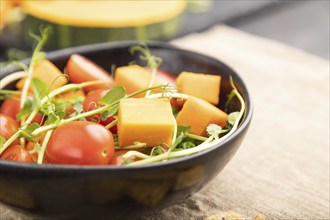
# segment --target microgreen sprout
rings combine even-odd
[[[40,32],[41,36],[36,35],[32,33],[29,34],[38,42],[33,52],[30,66],[27,71],[26,79],[22,90],[21,100],[20,105],[22,109],[27,98],[28,90],[30,86],[32,78],[32,73],[34,70],[35,65],[42,59],[45,57],[45,53],[41,52],[42,47],[43,47],[47,40],[51,31],[52,30],[50,26],[47,26],[47,27],[40,29]]]
[[[130,53],[133,54],[137,52],[139,52],[142,54],[138,57],[142,60],[147,62],[147,66],[151,68],[151,78],[148,85],[148,88],[152,87],[154,84],[154,83],[156,76],[158,67],[161,65],[162,61],[162,59],[161,58],[156,56],[151,53],[148,47],[145,43],[140,43],[140,45],[137,45],[130,48]],[[150,93],[150,90],[148,90],[145,96],[147,97]]]
[[[127,146],[123,147],[116,147],[116,150],[128,150],[139,149],[144,148],[148,145],[146,143],[138,142],[134,142],[134,144],[132,145]]]
[[[54,130],[51,130],[47,131],[41,147],[39,151],[38,152],[38,157],[37,162],[38,164],[42,164],[46,147],[48,143],[50,138],[53,131]]]

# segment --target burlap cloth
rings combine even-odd
[[[177,219],[203,219],[216,214],[219,220],[222,212],[234,212],[248,219],[252,219],[257,215],[261,215],[266,219],[330,219],[329,208],[329,61],[319,58],[283,44],[244,33],[226,26],[217,26],[206,32],[192,35],[172,41],[177,46],[209,55],[224,61],[239,73],[246,82],[254,102],[254,115],[252,123],[245,140],[236,155],[221,173],[208,185],[204,189],[185,201],[156,213],[142,218],[143,220],[160,219],[172,220]],[[1,219],[27,219],[26,217],[0,206]]]

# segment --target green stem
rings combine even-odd
[[[133,157],[141,159],[150,159],[154,158],[150,156],[137,151],[132,151],[134,150],[130,151],[129,151],[123,155],[123,159],[129,159]]]
[[[150,81],[148,85],[148,88],[152,87],[154,83],[156,76],[157,72],[157,68],[152,68],[151,71],[152,71],[151,73],[151,77]],[[148,97],[150,94],[151,90],[148,90],[145,95],[145,97]]]
[[[40,105],[35,108],[21,127],[21,129],[17,131],[14,135],[5,142],[0,150],[0,156],[4,150],[17,138],[19,137],[20,133],[20,130],[24,129],[29,125],[36,115],[40,109],[41,106],[49,99],[64,92],[74,89],[79,89],[88,86],[102,83],[104,82],[96,81],[89,81],[91,82],[87,82],[79,84],[69,84],[59,88],[51,92],[48,96],[43,98],[40,103],[42,103]],[[45,131],[52,129],[58,126],[53,124],[54,125],[49,125],[41,127],[35,130],[33,133],[40,134]],[[16,138],[12,138],[12,137],[16,137]]]
[[[56,89],[50,93],[49,94],[49,95],[45,97],[40,101],[40,105],[36,106],[36,107],[32,112],[24,123],[24,126],[26,126],[31,123],[31,122],[37,114],[39,111],[42,105],[44,104],[50,99],[62,93],[75,89],[80,89],[87,86],[99,84],[100,84],[104,83],[100,81],[88,81],[90,82],[86,82],[79,84],[68,84]]]
[[[38,152],[38,158],[37,162],[38,164],[42,164],[44,156],[45,150],[50,138],[53,131],[54,130],[48,130],[46,134],[43,142],[41,148],[40,152]]]
[[[0,149],[0,156],[7,148],[7,146],[8,148],[10,144],[14,142],[17,138],[19,138],[20,135],[20,131],[18,130],[17,132],[6,141]]]
[[[136,142],[132,145],[121,147],[117,147],[116,150],[131,150],[143,148],[147,146],[147,145],[146,143]]]
[[[23,92],[19,91],[14,90],[16,91],[12,90],[0,90],[0,95],[8,95],[6,94],[13,95],[11,94],[17,95],[15,94],[19,95]]]
[[[185,133],[186,136],[196,140],[203,141],[207,140],[207,138],[202,136],[197,135],[189,133]]]
[[[36,46],[33,52],[31,62],[27,75],[26,79],[24,83],[22,92],[21,96],[20,107],[22,109],[26,101],[27,97],[28,90],[30,86],[32,77],[32,74],[34,70],[34,68],[38,60],[38,55],[40,52],[43,46],[46,42],[48,37],[48,30],[45,29],[40,40]]]
[[[164,88],[168,85],[158,85],[160,86],[155,86],[151,87],[141,90],[138,91],[130,94],[131,95],[127,95],[126,98],[130,98],[145,92],[149,90],[151,90],[160,88]]]
[[[112,116],[116,119],[112,121],[112,122],[105,126],[106,129],[109,129],[116,125],[118,121],[118,118],[114,116]]]
[[[208,148],[209,148],[208,142],[209,143],[213,140],[213,136],[211,136],[201,144],[194,148],[183,150],[171,152],[170,151],[162,154],[145,159],[128,164],[128,166],[137,165],[143,165],[161,161],[166,159],[179,158],[177,157],[187,156],[204,150]],[[130,156],[135,156],[135,154],[133,154]]]

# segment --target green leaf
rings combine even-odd
[[[99,100],[99,103],[102,104],[106,105],[111,104],[125,97],[126,93],[126,91],[124,87],[122,86],[116,86],[107,93],[106,94],[106,95]]]
[[[40,150],[41,152],[41,147],[39,143],[36,143],[34,149],[39,155]]]
[[[55,112],[56,110],[56,105],[52,102],[49,100],[48,100],[41,106],[40,111],[46,114],[47,115],[49,115]]]
[[[180,147],[180,148],[185,149],[193,148],[197,146],[192,142],[190,141],[185,141],[187,142],[183,142]]]
[[[168,149],[173,150],[182,142],[185,137],[185,133],[181,132],[180,133],[177,137],[176,139],[170,147],[170,148]]]
[[[40,101],[43,98],[49,94],[49,89],[47,85],[41,80],[38,78],[32,78],[31,83],[33,87],[34,91],[34,93],[36,100]]]
[[[34,140],[37,136],[32,135],[32,132],[41,126],[37,123],[32,123],[34,124],[30,124],[27,128],[23,129],[20,130],[20,137],[22,137],[30,141],[34,142]]]
[[[10,99],[19,101],[19,99],[13,95],[21,95],[21,92],[20,91],[16,91],[10,90],[1,89],[0,92],[0,100]]]
[[[55,124],[59,125],[61,121],[64,117],[65,116],[65,112],[56,112],[49,114],[46,121],[45,120],[45,125],[48,125]]]
[[[101,113],[101,120],[103,121],[107,119],[107,118],[112,116],[116,114],[118,110],[119,106],[119,104],[117,104],[113,106],[109,109]]]
[[[2,136],[0,136],[0,150],[3,146],[3,145],[6,141],[6,139]]]
[[[206,129],[207,132],[209,136],[216,135],[220,133],[222,129],[219,125],[213,124],[209,124]]]
[[[177,128],[177,137],[182,133],[188,133],[190,131],[191,127],[192,126],[188,126],[178,125]]]
[[[82,102],[80,99],[79,101],[75,102],[73,106],[73,108],[75,111],[75,112],[79,114],[80,113],[83,111],[83,107]]]
[[[33,103],[30,99],[26,99],[26,100],[23,107],[20,111],[16,116],[17,120],[21,121],[23,119],[27,118],[29,116],[33,109]]]
[[[156,156],[161,154],[165,152],[164,148],[160,146],[156,146],[154,147],[153,147],[150,153],[150,156]]]

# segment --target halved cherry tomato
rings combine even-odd
[[[171,73],[164,70],[158,69],[156,76],[156,77],[161,83],[165,84],[170,83],[168,84],[175,85],[176,83],[176,77],[173,73],[172,75]]]
[[[102,88],[107,89],[111,89],[113,86],[114,81],[113,80],[111,76],[108,72],[98,65],[85,57],[82,56],[78,54],[73,54],[69,59],[66,66],[66,72],[68,75],[71,82],[76,83],[80,83],[90,81],[99,80],[105,83],[103,84],[85,87],[84,90],[86,93],[89,91],[96,89]]]
[[[7,140],[12,136],[16,133],[15,132],[19,129],[19,127],[16,121],[13,119],[3,114],[0,114],[0,135],[6,139]],[[17,139],[9,146],[13,146],[19,144],[19,139]]]
[[[19,123],[17,120],[17,117],[16,117],[20,111],[20,102],[19,100],[20,98],[19,95],[17,99],[13,99],[7,98],[9,99],[4,100],[3,104],[2,104],[0,109],[0,113],[6,115],[15,120]],[[41,113],[37,113],[37,114],[33,119],[31,123],[37,123],[41,125],[43,122],[43,116]]]
[[[112,134],[103,126],[96,123],[85,121],[74,121],[62,125],[55,129],[48,143],[46,150],[46,155],[49,163],[62,164],[100,165],[109,163],[113,156],[114,152],[114,142]]]
[[[84,112],[87,112],[100,107],[101,105],[98,103],[99,101],[109,90],[103,89],[97,89],[99,90],[95,90],[88,93],[82,104],[83,104],[83,108]],[[87,118],[88,121],[93,121],[101,124],[105,126],[112,122],[114,119],[115,121],[114,117],[109,117],[105,120],[101,120],[101,118],[100,114],[98,114]],[[116,125],[109,129],[113,133],[117,133],[117,127]]]
[[[8,148],[1,154],[0,158],[4,160],[9,160],[21,162],[35,162],[35,160],[31,154],[26,150],[24,149],[19,145],[15,145]]]

